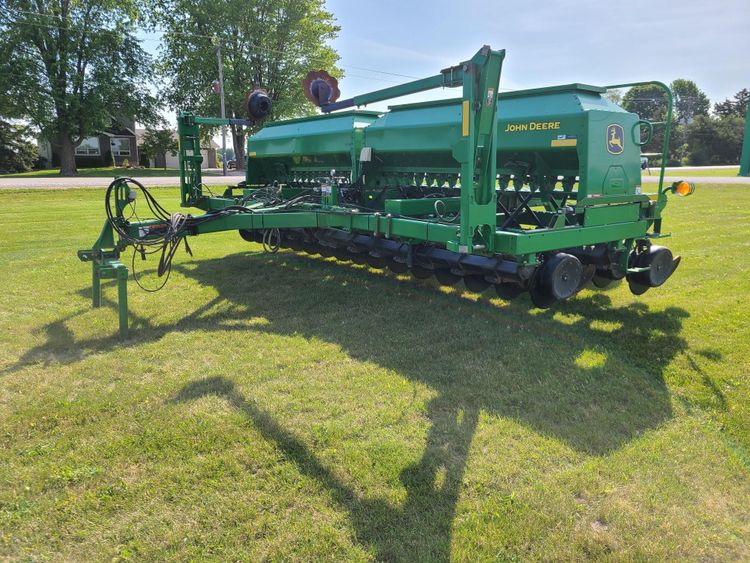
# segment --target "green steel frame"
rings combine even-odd
[[[739,175],[744,177],[750,176],[750,100],[747,105],[747,109],[745,121],[744,137],[741,155]]]
[[[496,176],[497,112],[498,88],[505,51],[496,51],[484,46],[469,60],[431,77],[356,97],[349,103],[358,106],[439,87],[462,87],[461,139],[452,148],[452,156],[460,165],[462,183],[457,203],[460,221],[450,224],[401,216],[386,209],[382,212],[362,212],[339,206],[334,199],[319,204],[304,204],[288,209],[247,205],[229,189],[222,196],[204,195],[202,187],[200,144],[200,127],[226,125],[236,120],[199,117],[189,113],[180,113],[178,120],[181,202],[184,207],[194,207],[210,212],[244,204],[254,212],[230,214],[199,224],[187,234],[196,235],[229,230],[297,229],[305,228],[334,229],[400,240],[408,244],[434,243],[461,255],[512,256],[521,265],[537,265],[540,253],[567,248],[606,243],[613,249],[624,250],[621,266],[624,272],[628,267],[626,256],[637,240],[661,236],[661,213],[666,203],[666,190],[663,185],[665,157],[662,161],[659,187],[655,200],[646,194],[584,198],[576,203],[576,209],[586,213],[583,225],[568,226],[564,221],[552,221],[549,227],[532,230],[498,228]],[[113,278],[118,280],[120,333],[127,335],[127,268],[120,260],[120,254],[129,244],[124,240],[115,240],[113,228],[108,220],[93,248],[79,251],[80,260],[93,262],[93,306],[100,306],[100,279]],[[119,225],[136,238],[149,229],[163,227],[164,221],[128,222],[118,216]],[[669,103],[663,150],[668,148],[672,110],[672,94],[664,84],[655,83],[666,91]],[[117,211],[119,215],[130,196],[127,181],[118,186]],[[354,147],[352,153],[353,167],[358,166]],[[611,88],[631,86],[636,84],[617,84]]]

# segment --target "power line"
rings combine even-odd
[[[216,40],[216,36],[176,30],[168,30],[160,28],[145,29],[143,28],[135,28],[135,31],[147,33],[151,32],[168,33],[172,33],[189,37]],[[419,79],[419,77],[375,69],[350,65],[339,65],[341,68],[357,70],[392,76],[413,79]],[[289,54],[285,51],[251,44],[251,48],[257,51],[280,54]],[[14,23],[52,29],[58,29],[60,27],[44,23],[36,23],[28,21],[15,21]],[[58,16],[51,14],[43,14],[35,12],[13,8],[17,12],[34,16],[39,17],[39,16],[56,19]],[[162,42],[161,38],[139,38],[138,41],[149,42]],[[371,77],[348,75],[351,76],[366,79],[390,82],[396,82],[383,79],[378,79]]]
[[[153,28],[149,29],[139,28],[135,28],[136,32],[140,31],[146,33],[158,32],[163,34],[172,33],[188,37],[216,40],[216,36],[176,30],[167,30],[160,28]],[[357,70],[391,76],[416,80],[420,79],[420,77],[387,71],[351,65],[338,64],[343,69],[348,69]],[[400,83],[399,81],[359,75],[348,73],[345,77],[357,78],[367,80],[392,83],[396,84]],[[287,55],[286,51],[251,44],[251,48],[257,51]],[[13,8],[17,12],[35,16],[41,16],[51,18],[55,18],[58,16],[51,14],[43,14],[35,12]],[[58,29],[60,27],[46,24],[39,24],[26,21],[16,21],[15,23],[26,25],[30,25],[52,29]],[[155,42],[162,43],[162,38],[138,38],[138,42]],[[505,88],[500,88],[501,91],[513,91],[513,89]]]

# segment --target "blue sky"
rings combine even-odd
[[[676,78],[691,78],[715,101],[720,101],[745,87],[750,88],[750,0],[623,0],[616,2],[585,0],[524,1],[520,0],[437,0],[429,2],[402,0],[355,1],[351,0],[328,0],[327,6],[335,14],[342,29],[335,45],[341,56],[341,64],[389,71],[421,77],[429,75],[469,57],[483,44],[507,51],[500,88],[515,89],[576,82],[601,85],[642,80],[670,81]],[[387,86],[400,79],[352,68],[344,68],[348,76],[341,82],[342,98]]]
[[[342,29],[334,44],[339,53],[346,76],[341,82],[342,99],[409,80],[362,69],[372,69],[419,77],[435,74],[441,69],[467,59],[484,44],[507,51],[500,89],[518,89],[577,82],[599,85],[646,80],[669,82],[676,78],[687,78],[695,81],[715,103],[729,97],[743,88],[750,88],[750,0],[622,0],[615,2],[588,0],[525,1],[521,0],[437,0],[430,1],[382,0],[365,2],[352,0],[327,0],[327,6],[335,15]],[[404,98],[398,101],[414,101],[459,95],[457,91],[435,91]],[[153,52],[157,45],[158,34],[141,34],[146,49]],[[372,109],[385,109],[388,103],[372,105]]]

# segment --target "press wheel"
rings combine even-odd
[[[519,296],[524,290],[519,284],[513,283],[495,283],[495,289],[497,296],[505,300],[510,300],[515,298]]]
[[[477,293],[481,293],[485,291],[491,284],[485,280],[484,275],[475,275],[464,275],[463,280],[465,286],[469,291]]]
[[[452,273],[449,269],[441,268],[435,268],[434,273],[435,277],[441,285],[450,286],[454,286],[462,277]]]
[[[433,270],[428,269],[417,265],[413,265],[410,269],[411,274],[416,278],[424,280],[425,279],[429,279],[433,274]]]

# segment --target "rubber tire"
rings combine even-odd
[[[388,259],[382,256],[374,256],[368,253],[367,256],[366,261],[369,266],[375,269],[383,269],[386,267]]]
[[[350,252],[350,259],[354,264],[363,265],[367,264],[367,254],[364,252]]]
[[[547,293],[556,300],[563,300],[572,297],[580,289],[583,276],[583,266],[576,257],[566,253],[558,252],[546,261],[539,272],[539,277],[536,284],[538,290]]]
[[[301,240],[297,238],[298,239],[289,239],[288,244],[289,247],[293,250],[297,252],[301,252],[303,251],[303,247],[302,242]]]
[[[311,256],[315,256],[315,255],[319,254],[319,247],[312,241],[307,240],[302,242],[302,248],[305,253]]]
[[[524,290],[519,284],[511,283],[502,283],[494,284],[495,289],[497,296],[504,300],[510,300],[515,298],[522,294]]]
[[[413,265],[410,271],[413,276],[417,279],[424,280],[428,279],[433,276],[433,270],[428,269],[417,265]]]
[[[351,256],[349,252],[343,247],[338,247],[334,249],[333,254],[338,261],[344,262],[348,262],[351,260]]]
[[[407,263],[398,262],[392,259],[388,261],[387,266],[389,270],[395,274],[404,274],[409,271]]]
[[[529,286],[529,292],[532,303],[538,308],[543,309],[547,309],[557,302],[557,299],[543,288],[540,281],[541,275],[541,268],[534,275]]]
[[[486,281],[483,275],[476,275],[470,274],[463,276],[463,281],[466,288],[468,290],[475,293],[482,293],[490,287],[491,283]]]
[[[444,268],[435,268],[434,273],[435,277],[440,284],[446,286],[453,286],[457,284],[461,280],[461,276],[454,274],[449,270]]]

